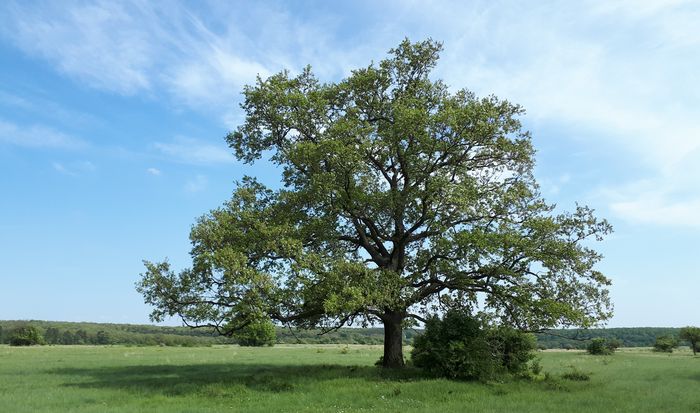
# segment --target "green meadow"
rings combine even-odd
[[[543,372],[536,378],[487,383],[459,382],[430,378],[411,368],[387,372],[373,366],[381,353],[381,346],[307,345],[284,345],[264,348],[221,346],[189,348],[166,347],[88,346],[49,346],[20,348],[0,346],[0,412],[192,412],[196,411],[285,412],[549,412],[700,412],[700,358],[685,350],[667,354],[654,353],[647,349],[625,349],[612,356],[591,356],[579,351],[546,351],[538,353]],[[574,380],[563,378],[572,372],[589,380]]]

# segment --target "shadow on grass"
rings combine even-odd
[[[88,368],[63,368],[51,370],[49,373],[77,378],[80,382],[64,384],[65,386],[83,388],[117,389],[141,393],[154,393],[172,396],[195,394],[210,396],[225,396],[250,390],[268,392],[288,392],[300,387],[311,386],[318,383],[348,378],[360,379],[368,382],[385,381],[412,381],[426,378],[419,370],[410,368],[399,370],[383,370],[378,367],[337,365],[312,365],[286,366],[255,364],[200,364],[198,365],[158,365]]]

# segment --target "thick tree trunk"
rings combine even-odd
[[[403,351],[403,345],[402,340],[403,336],[402,331],[402,323],[404,316],[404,314],[400,312],[386,312],[382,318],[384,326],[384,353],[382,366],[385,368],[400,368],[404,366]]]

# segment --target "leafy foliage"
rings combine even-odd
[[[696,355],[700,348],[700,328],[696,327],[685,327],[680,330],[679,334],[679,338],[682,340],[688,341],[692,350],[694,355]]]
[[[657,337],[653,347],[654,351],[671,353],[678,345],[678,339],[673,336],[668,335],[664,336]]]
[[[487,337],[492,350],[492,354],[496,355],[498,364],[504,368],[508,373],[515,374],[525,372],[528,368],[528,364],[534,357],[534,351],[536,348],[536,340],[534,335],[525,333],[506,326],[500,326],[488,330]]]
[[[427,321],[424,334],[415,338],[412,353],[414,365],[436,375],[456,379],[470,379],[485,380],[502,373],[523,373],[527,368],[527,363],[534,357],[535,341],[533,336],[507,327],[487,328],[483,322],[463,311],[452,310],[448,312],[441,321],[438,317],[431,318]]]
[[[234,337],[240,346],[271,346],[275,344],[276,337],[274,324],[268,320],[263,320],[252,322],[234,333]]]
[[[37,327],[30,325],[26,325],[24,326],[18,327],[13,330],[10,335],[9,342],[10,346],[26,346],[46,344],[40,331]]]
[[[454,379],[487,379],[494,375],[496,368],[496,361],[492,356],[486,333],[483,329],[480,321],[465,313],[457,311],[452,311],[447,313],[442,321],[436,317],[431,318],[426,322],[424,335],[416,337],[411,355],[414,365],[436,375],[443,376]]]
[[[602,338],[595,338],[590,341],[587,347],[588,353],[592,355],[612,355],[620,345],[620,341],[615,339],[609,340]]]
[[[208,327],[229,336],[252,320],[266,317],[298,326],[331,329],[350,323],[382,322],[386,330],[384,365],[392,368],[403,364],[401,329],[405,321],[424,320],[439,309],[478,307],[500,323],[530,330],[572,325],[589,327],[612,315],[606,286],[611,282],[593,267],[602,257],[583,242],[588,239],[599,240],[612,229],[606,221],[597,219],[590,208],[578,205],[573,212],[557,214],[541,197],[533,175],[534,153],[528,132],[521,130],[522,107],[492,96],[479,98],[465,88],[454,93],[441,81],[429,78],[443,46],[431,40],[415,43],[405,40],[379,63],[360,68],[338,83],[320,83],[308,67],[295,77],[284,71],[244,88],[245,122],[225,138],[238,159],[251,164],[266,154],[283,173],[280,188],[274,190],[247,176],[238,184],[230,201],[200,218],[190,232],[192,267],[176,273],[167,262],[145,262],[146,270],[136,288],[153,307],[152,320],[179,315],[187,325]]]

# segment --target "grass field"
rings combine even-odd
[[[522,380],[487,384],[430,379],[412,369],[387,373],[373,366],[381,352],[381,347],[361,346],[290,346],[268,348],[243,348],[235,346],[217,346],[208,348],[51,346],[26,348],[0,347],[0,412],[169,412],[222,411],[259,412],[282,411],[355,412],[359,411],[410,412],[700,412],[700,359],[685,351],[670,355],[654,353],[648,350],[625,350],[608,357],[589,356],[581,352],[539,352],[543,369],[553,378],[532,381]],[[574,370],[590,374],[590,381],[563,380],[562,375]]]

